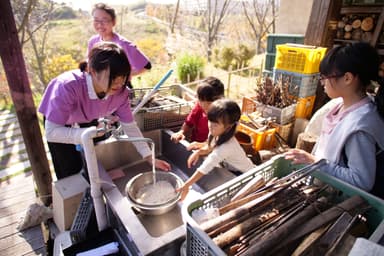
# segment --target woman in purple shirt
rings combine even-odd
[[[88,43],[88,54],[94,45],[99,42],[104,41],[110,41],[115,43],[122,47],[127,55],[129,61],[131,65],[131,76],[137,75],[147,70],[151,69],[151,64],[149,60],[133,43],[129,41],[125,38],[112,30],[116,23],[116,15],[115,10],[111,7],[103,3],[99,3],[94,6],[92,13],[94,29],[98,34],[91,37]]]
[[[130,108],[129,93],[126,85],[131,71],[128,59],[123,49],[115,43],[109,42],[102,42],[95,45],[89,53],[89,72],[83,72],[79,70],[74,70],[63,73],[51,81],[47,87],[39,107],[39,112],[44,115],[46,136],[57,178],[60,179],[79,172],[83,166],[81,154],[76,149],[75,145],[81,143],[81,135],[87,127],[98,124],[97,119],[113,115],[115,121],[119,121],[124,131],[128,136],[137,137],[143,137],[135,122]],[[151,151],[146,143],[134,143],[139,153],[152,164]],[[170,166],[167,162],[156,159],[154,165],[163,170],[169,170]]]

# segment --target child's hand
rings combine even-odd
[[[195,165],[196,165],[196,164],[198,161],[200,156],[198,151],[193,152],[188,158],[187,163],[188,168],[190,168]]]
[[[157,159],[155,159],[155,164],[154,162],[155,167],[164,171],[170,171],[171,169],[171,167],[169,163],[163,160]],[[153,157],[149,156],[145,158],[151,165],[152,163],[152,158]]]
[[[185,185],[181,186],[181,187],[176,189],[176,192],[181,192],[180,202],[181,201],[183,201],[186,197],[189,191],[189,186]]]
[[[184,136],[183,131],[178,131],[180,132],[173,133],[171,136],[171,141],[176,142],[174,143],[178,143],[181,140],[185,139],[185,134]]]
[[[315,157],[311,154],[303,150],[299,149],[292,149],[290,150],[284,154],[286,160],[292,160],[292,163],[295,164],[311,164],[315,162],[317,162],[316,161]]]
[[[207,143],[202,142],[198,142],[194,141],[195,142],[192,142],[188,145],[186,149],[189,151],[193,150],[197,150],[204,146]]]

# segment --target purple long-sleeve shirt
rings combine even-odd
[[[86,123],[99,118],[107,116],[113,113],[117,115],[122,122],[129,123],[133,121],[134,119],[131,112],[128,94],[128,89],[124,88],[121,92],[114,95],[110,95],[103,99],[99,99],[93,89],[88,86],[86,80],[87,74],[77,70],[73,70],[64,73],[52,80],[47,87],[38,110],[44,115],[46,119],[54,123],[62,125],[71,125],[77,123]]]
[[[132,69],[134,71],[139,71],[143,69],[150,61],[149,60],[136,46],[136,45],[126,39],[122,36],[116,33],[114,33],[114,35],[111,41],[117,44],[122,47],[127,55],[129,61]],[[86,53],[89,53],[92,48],[96,43],[101,42],[103,41],[100,35],[93,35],[88,42],[88,52]]]

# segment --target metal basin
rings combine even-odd
[[[176,205],[180,198],[180,192],[176,193],[175,192],[175,196],[165,201],[154,204],[142,202],[138,201],[137,195],[140,189],[146,186],[154,185],[153,172],[147,172],[136,175],[127,183],[125,191],[128,198],[136,209],[144,214],[153,215],[160,215],[165,213],[173,209]],[[183,182],[178,176],[170,172],[156,171],[155,176],[156,182],[166,181],[175,189],[182,186]],[[165,191],[159,191],[159,190],[155,193],[162,193]]]

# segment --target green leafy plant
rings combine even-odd
[[[231,65],[234,68],[246,67],[249,65],[250,61],[255,54],[256,50],[243,44],[241,44],[235,47],[225,46],[219,49],[215,49],[214,52],[214,64],[215,66],[223,69],[228,70]]]
[[[205,65],[205,63],[204,59],[200,56],[187,54],[183,54],[176,60],[177,66],[177,73],[179,80],[183,83],[184,83],[190,82],[195,80],[200,76],[202,78]]]

